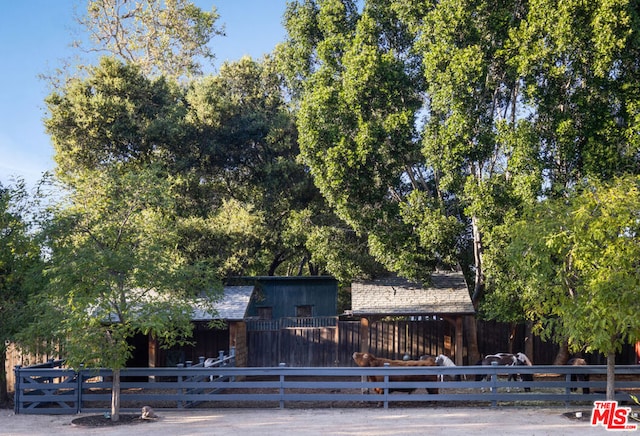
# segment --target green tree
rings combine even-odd
[[[587,177],[605,178],[637,171],[638,71],[636,4],[624,1],[564,2],[547,0],[519,2],[449,0],[436,2],[373,0],[365,2],[359,11],[351,1],[320,0],[291,3],[286,16],[288,39],[279,49],[283,69],[300,110],[297,119],[302,160],[309,166],[317,186],[338,215],[360,235],[366,235],[370,252],[388,269],[412,278],[426,278],[433,268],[458,264],[475,277],[472,297],[482,315],[518,323],[526,318],[528,300],[521,298],[521,284],[507,281],[512,268],[501,252],[510,241],[504,218],[516,218],[540,198],[560,196]]]
[[[284,66],[296,68],[288,72],[292,88],[298,90],[300,98],[297,116],[301,158],[309,168],[316,184],[338,216],[354,229],[357,235],[368,238],[370,252],[388,269],[424,279],[434,266],[434,250],[425,250],[420,245],[419,236],[413,232],[413,223],[402,221],[400,201],[417,185],[426,186],[422,167],[416,164],[419,152],[414,121],[420,106],[420,77],[403,63],[403,56],[409,53],[410,41],[393,27],[394,17],[367,4],[361,18],[353,2],[325,1],[317,2],[292,3],[286,15],[289,40],[280,48]],[[448,247],[443,246],[441,252],[446,257]],[[378,44],[383,39],[388,45]]]
[[[50,257],[46,271],[49,280],[47,298],[38,300],[41,314],[24,335],[33,341],[43,338],[45,332],[55,339],[70,366],[105,367],[113,369],[112,420],[119,419],[119,374],[131,355],[132,347],[128,340],[136,334],[153,335],[164,347],[186,341],[192,332],[191,316],[196,303],[213,312],[213,303],[220,290],[209,265],[190,263],[179,250],[174,210],[173,186],[165,174],[154,167],[115,163],[106,169],[78,172],[67,201],[54,215],[54,219],[46,230],[49,238]]]
[[[517,117],[521,106],[516,69],[508,64],[501,51],[511,29],[517,22],[517,5],[493,2],[449,1],[428,3],[379,0],[365,2],[360,14],[351,1],[326,0],[293,3],[287,15],[288,40],[280,49],[294,95],[299,98],[298,122],[302,160],[310,167],[315,182],[331,206],[358,234],[367,236],[370,253],[388,269],[411,278],[427,280],[434,268],[460,267],[475,276],[472,297],[477,307],[485,289],[484,259],[485,234],[501,220],[506,210],[535,194],[540,175],[534,153],[527,153],[531,148],[528,124]]]
[[[308,209],[316,223],[327,226],[331,219],[338,227],[344,226],[327,208],[305,167],[297,161],[298,149],[294,116],[283,95],[280,80],[269,59],[259,62],[247,58],[223,65],[218,75],[205,77],[186,86],[178,86],[174,81],[162,77],[151,79],[144,76],[138,67],[104,57],[98,66],[91,68],[87,77],[74,79],[47,99],[50,115],[45,124],[54,141],[57,176],[64,181],[72,181],[78,171],[106,169],[117,162],[159,163],[174,177],[179,195],[176,212],[180,218],[181,247],[192,260],[210,259],[216,266],[220,277],[239,274],[295,274],[306,269],[308,273],[330,272],[324,263],[313,260],[311,248],[319,246],[319,241],[309,245],[301,233],[291,238],[292,212]],[[363,246],[357,240],[349,250]]]
[[[527,127],[516,124],[519,100],[515,71],[500,54],[500,49],[508,37],[510,9],[501,4],[452,1],[421,5],[416,2],[368,1],[359,15],[353,2],[327,1],[292,3],[287,14],[288,41],[280,48],[284,67],[300,101],[298,120],[302,158],[310,167],[316,183],[331,205],[356,231],[368,234],[371,251],[390,269],[415,278],[426,278],[436,265],[454,265],[460,261],[463,248],[473,246],[477,252],[473,266],[477,274],[476,289],[482,286],[482,220],[494,219],[501,211],[491,209],[491,203],[511,194],[503,185],[522,183],[508,158],[519,152],[521,168],[533,164],[520,149],[527,147]],[[521,186],[519,193],[531,195],[532,187]],[[473,235],[466,243],[464,235]]]
[[[30,296],[39,292],[41,283],[43,263],[40,254],[41,248],[32,225],[32,220],[30,216],[34,207],[34,199],[29,197],[23,181],[19,180],[15,185],[6,186],[0,185],[0,317],[2,321],[0,325],[0,405],[8,401],[7,392],[5,361],[8,342],[15,342],[16,335],[32,318],[27,306]]]
[[[636,11],[638,3],[623,1],[564,2],[548,1],[533,1],[520,14],[526,18],[510,31],[510,38],[505,44],[504,54],[509,64],[516,67],[521,78],[523,100],[527,103],[530,134],[535,137],[530,152],[537,156],[543,177],[538,196],[542,198],[563,198],[586,178],[605,180],[626,174],[638,174],[638,138],[634,133],[638,127],[638,46],[637,31],[640,25]],[[508,227],[498,226],[487,247],[488,273],[492,293],[482,307],[489,316],[505,318],[505,312],[510,309],[514,319],[525,316],[526,306],[536,299],[524,298],[526,285],[513,279],[518,273],[503,255],[511,237]],[[561,347],[555,363],[564,363],[568,358],[568,344],[557,335]],[[564,269],[561,260],[557,258],[556,269]]]
[[[296,225],[299,216],[305,215],[307,225],[340,226],[340,222],[328,208],[305,167],[296,160],[299,154],[295,116],[283,94],[281,80],[271,59],[266,58],[259,62],[246,57],[236,62],[223,64],[218,75],[204,78],[192,86],[187,95],[190,110],[188,119],[200,139],[191,166],[197,174],[198,191],[208,193],[200,196],[203,224],[211,229],[209,242],[204,237],[194,249],[220,253],[224,258],[222,275],[239,274],[302,274],[306,267],[307,274],[317,274],[338,266],[334,261],[330,264],[314,252],[321,244],[309,242],[309,227]],[[223,239],[218,237],[224,235],[222,228],[230,230]]]
[[[75,78],[68,81],[65,86],[48,96],[45,100],[49,114],[45,121],[46,132],[51,136],[55,151],[56,177],[64,183],[72,183],[79,171],[106,169],[114,163],[136,161],[144,164],[156,161],[180,164],[177,159],[183,149],[188,150],[190,143],[189,129],[184,120],[187,109],[184,103],[184,91],[173,81],[162,77],[154,79],[146,78],[137,66],[124,64],[112,58],[103,57],[97,66],[89,68],[87,78]]]
[[[280,265],[294,257],[295,247],[284,247],[282,236],[289,212],[319,196],[303,167],[295,162],[297,151],[295,124],[282,95],[277,76],[270,67],[268,59],[258,62],[246,57],[236,62],[223,64],[218,75],[205,77],[191,86],[187,95],[190,110],[187,118],[198,134],[200,141],[189,165],[198,177],[193,179],[199,191],[207,193],[200,196],[201,215],[217,229],[226,228],[230,230],[222,245],[211,232],[211,244],[204,244],[199,249],[209,250],[212,243],[223,249],[218,253],[226,258],[227,269],[223,274],[253,273],[274,274]],[[246,217],[241,234],[232,229],[240,229],[233,221],[242,216]]]
[[[632,344],[640,340],[640,321],[637,316],[640,306],[640,278],[638,271],[640,248],[638,212],[640,208],[640,177],[628,176],[604,183],[595,181],[578,186],[566,198],[548,199],[533,206],[523,218],[510,223],[511,242],[506,252],[514,266],[512,272],[520,284],[528,317],[535,322],[535,327],[543,336],[560,342],[567,341],[571,351],[601,352],[607,356],[608,375],[607,380],[607,399],[614,400],[614,376],[615,354],[625,344]]]
[[[127,63],[137,64],[146,75],[164,75],[177,78],[201,73],[201,60],[212,60],[214,56],[208,45],[214,36],[223,34],[223,30],[215,26],[219,17],[214,6],[210,12],[204,11],[187,0],[147,0],[143,1],[115,0],[90,0],[87,4],[87,14],[77,19],[88,32],[91,43],[88,49],[111,54]]]

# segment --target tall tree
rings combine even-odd
[[[294,117],[283,95],[279,78],[269,60],[259,62],[247,58],[222,66],[219,75],[205,77],[183,88],[167,78],[148,78],[134,65],[127,65],[110,58],[103,58],[98,66],[91,68],[87,77],[74,79],[47,99],[50,115],[45,124],[54,142],[57,177],[72,184],[76,174],[85,170],[105,170],[117,162],[159,163],[174,177],[180,197],[175,211],[180,216],[181,246],[193,260],[209,259],[219,268],[219,276],[242,274],[296,274],[305,270],[312,275],[327,270],[325,263],[313,258],[313,250],[320,247],[319,241],[307,244],[308,237],[298,232],[294,238],[290,228],[305,229],[294,224],[294,211],[311,211],[311,221],[323,226],[335,225],[337,230],[344,226],[327,208],[305,167],[297,162],[298,148]],[[348,237],[356,253],[362,246],[361,242]]]
[[[18,181],[15,185],[6,186],[0,185],[0,317],[2,321],[0,325],[0,404],[7,402],[7,382],[5,361],[8,342],[15,342],[16,334],[27,324],[31,321],[31,314],[27,305],[29,298],[40,290],[39,286],[42,282],[42,269],[44,264],[41,258],[41,248],[32,225],[32,220],[30,216],[34,208],[34,199],[29,197],[23,181]]]
[[[187,119],[198,133],[199,141],[192,165],[197,174],[198,189],[208,194],[203,196],[203,216],[213,229],[237,227],[238,217],[243,216],[247,218],[242,232],[224,239],[224,244],[216,243],[215,232],[210,233],[218,252],[225,257],[223,275],[236,274],[302,274],[305,269],[307,274],[317,274],[325,271],[328,264],[313,253],[320,244],[309,242],[309,225],[342,227],[340,221],[331,213],[313,182],[306,167],[297,162],[299,150],[294,115],[282,91],[281,80],[271,59],[266,58],[259,62],[246,57],[236,62],[225,63],[218,74],[194,83],[187,95],[190,111]],[[294,222],[303,214],[306,218],[307,227],[297,226]],[[211,250],[212,246],[203,239],[199,249]]]
[[[301,157],[309,166],[318,187],[338,214],[356,231],[369,237],[369,250],[389,269],[409,277],[422,278],[435,266],[459,263],[475,276],[473,298],[483,314],[512,321],[523,320],[528,309],[519,298],[520,284],[506,285],[510,267],[500,252],[510,241],[504,217],[515,217],[542,198],[559,196],[587,177],[604,178],[638,171],[638,103],[638,18],[635,1],[564,2],[549,0],[522,2],[448,0],[436,2],[370,0],[359,11],[353,2],[334,0],[292,2],[285,19],[289,38],[280,50],[292,93],[298,102]],[[481,306],[488,284],[490,292],[499,287],[486,311]],[[488,282],[486,266],[492,267]]]
[[[188,340],[192,330],[191,318],[196,304],[213,311],[212,305],[220,290],[209,265],[191,263],[178,249],[178,237],[174,215],[174,200],[173,187],[162,171],[154,167],[115,163],[105,170],[87,170],[77,173],[68,202],[58,211],[47,230],[51,252],[46,273],[49,278],[47,298],[36,302],[42,313],[23,335],[23,340],[34,342],[48,335],[55,339],[70,366],[105,367],[113,369],[112,420],[119,420],[119,373],[131,356],[132,346],[129,340],[136,334],[152,335],[165,347]]]
[[[272,71],[268,59],[258,62],[246,57],[236,62],[223,64],[218,75],[207,77],[193,84],[187,95],[190,110],[188,119],[200,137],[196,152],[192,156],[191,166],[198,175],[197,182],[200,191],[206,191],[207,195],[201,197],[202,216],[210,220],[213,225],[228,227],[229,219],[235,222],[237,213],[255,218],[246,222],[254,228],[239,235],[243,240],[237,240],[221,252],[227,254],[229,268],[224,275],[245,272],[274,274],[281,264],[290,260],[296,247],[285,247],[281,236],[290,212],[320,197],[303,167],[295,162],[297,151],[295,124],[282,95],[278,76]]]
[[[460,266],[474,278],[473,300],[477,306],[484,292],[483,238],[511,206],[536,193],[536,153],[528,154],[530,136],[527,124],[519,120],[519,83],[515,68],[509,64],[500,51],[521,14],[519,3],[458,1],[428,2],[406,2],[382,0],[366,1],[360,14],[351,1],[326,0],[293,3],[287,15],[288,40],[281,49],[295,96],[300,97],[298,120],[302,158],[310,167],[314,180],[332,207],[359,234],[367,235],[371,253],[390,270],[409,277],[428,280],[432,269]]]
[[[204,11],[187,0],[89,0],[87,4],[87,14],[77,19],[87,30],[92,44],[88,48],[96,51],[109,53],[125,62],[138,65],[146,75],[164,75],[176,78],[200,74],[202,69],[201,60],[211,61],[214,56],[208,44],[214,36],[223,34],[223,30],[215,26],[219,17],[214,6],[210,12]]]
[[[416,140],[415,118],[420,106],[421,77],[404,63],[403,58],[410,55],[410,39],[406,37],[392,12],[367,4],[361,18],[354,2],[329,1],[292,3],[286,15],[289,40],[282,48],[282,57],[291,68],[288,78],[296,80],[291,87],[300,94],[298,122],[302,160],[309,166],[317,186],[338,215],[359,234],[369,239],[369,248],[376,258],[389,269],[420,278],[426,278],[436,262],[433,249],[424,249],[412,223],[403,221],[401,201],[417,186],[427,188],[419,161],[419,144]],[[439,249],[442,256],[449,254],[448,240]],[[455,227],[455,223],[443,218],[443,224]]]
[[[475,251],[476,288],[481,288],[483,277],[481,259],[482,236],[481,219],[492,217],[481,200],[502,195],[500,185],[518,174],[509,172],[508,157],[515,147],[526,147],[526,128],[516,125],[519,100],[516,72],[499,53],[508,35],[510,20],[518,6],[476,2],[450,1],[428,4],[379,0],[366,2],[360,15],[352,2],[327,0],[292,3],[287,14],[289,39],[281,49],[293,88],[300,97],[299,127],[302,158],[310,167],[316,183],[330,203],[353,228],[369,235],[371,250],[391,269],[416,278],[426,278],[435,265],[456,264],[465,245],[465,235],[470,234]]]

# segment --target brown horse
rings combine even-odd
[[[354,352],[352,357],[356,364],[361,367],[383,367],[386,363],[390,366],[407,367],[426,367],[437,366],[435,359],[429,358],[422,360],[395,360],[384,358],[379,358],[369,353]],[[437,381],[436,375],[411,375],[409,376],[390,376],[389,381]],[[380,382],[384,381],[384,376],[368,376],[369,381]],[[401,388],[390,390],[390,392],[394,391],[413,392],[416,388]],[[438,394],[438,388],[427,388],[428,393],[433,394]],[[375,393],[383,393],[383,390],[379,388],[374,388]]]
[[[575,366],[584,366],[588,365],[585,359],[578,357],[574,357],[567,362],[566,365]],[[589,381],[589,374],[571,374],[571,381]],[[591,390],[587,387],[583,387],[582,390],[583,394],[589,394]],[[577,388],[571,388],[572,393],[573,392],[577,391]]]

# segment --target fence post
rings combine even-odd
[[[279,377],[280,384],[279,391],[280,398],[279,405],[280,409],[284,409],[284,384],[285,378],[284,373],[281,373]],[[286,367],[286,363],[279,363],[279,367],[282,368]]]
[[[180,395],[184,394],[184,390],[182,388],[183,377],[184,376],[180,375],[177,378],[177,384],[178,386],[177,391]],[[178,409],[184,408],[183,407],[185,402],[178,400],[177,405]],[[185,364],[180,363],[176,365],[179,368],[183,368]]]
[[[388,410],[389,400],[388,398],[389,394],[389,376],[387,372],[384,376],[384,384],[385,382],[384,388],[384,392],[383,396],[384,400],[384,408]],[[390,364],[388,362],[384,363],[384,368],[389,368]]]
[[[495,372],[491,375],[491,383],[490,392],[493,398],[491,401],[491,407],[497,407],[497,400],[495,399],[496,395],[497,397],[498,391],[497,385],[498,377],[497,369],[498,363],[494,361],[490,363],[493,368],[496,368]]]
[[[566,387],[565,388],[565,393],[566,397],[564,403],[566,408],[570,403],[569,398],[570,398],[571,390],[570,386],[569,386],[571,382],[571,375],[572,374],[568,373],[565,376]]]
[[[15,379],[14,388],[14,413],[17,414],[19,413],[21,401],[21,390],[20,375],[21,365],[14,365],[14,375]]]
[[[76,389],[77,389],[76,399],[77,403],[76,409],[76,413],[81,413],[82,409],[82,389],[83,369],[84,365],[80,363],[79,369],[76,373],[77,385]]]

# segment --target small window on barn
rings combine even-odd
[[[269,320],[273,319],[273,308],[271,307],[259,307],[257,308],[258,312],[258,315],[259,319],[264,320]]]
[[[303,305],[299,306],[296,306],[296,317],[312,317],[313,315],[312,310],[312,306],[310,305]]]

